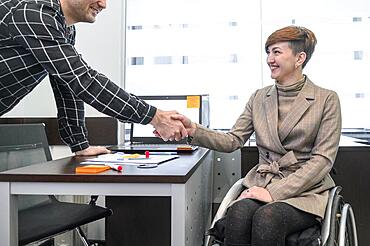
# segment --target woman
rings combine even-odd
[[[271,78],[275,80],[275,84],[258,90],[252,95],[244,110],[232,128],[227,134],[208,129],[191,121],[184,116],[178,115],[173,118],[181,120],[187,129],[191,144],[197,145],[220,151],[231,152],[242,147],[254,131],[259,152],[259,162],[244,178],[243,184],[246,188],[240,195],[237,201],[230,206],[225,217],[218,225],[224,227],[225,233],[224,243],[228,246],[255,245],[267,246],[272,245],[285,245],[285,236],[317,224],[323,218],[328,198],[328,190],[335,185],[329,174],[336,156],[341,132],[341,116],[339,99],[335,92],[319,87],[312,82],[302,71],[312,55],[316,44],[316,39],[314,33],[306,28],[294,26],[289,26],[276,31],[269,36],[265,44],[267,55],[267,63],[271,71]]]

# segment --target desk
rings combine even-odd
[[[153,169],[140,169],[135,166],[125,166],[123,174],[112,170],[97,174],[75,174],[76,165],[87,158],[75,157],[70,157],[7,171],[0,173],[0,237],[3,246],[10,246],[17,245],[17,195],[47,194],[64,195],[94,195],[117,196],[152,196],[171,197],[171,223],[170,244],[174,246],[198,245],[202,243],[204,231],[210,226],[211,218],[212,188],[213,172],[211,151],[201,148],[191,154],[182,154],[178,159],[164,163]]]

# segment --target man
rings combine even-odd
[[[172,111],[162,111],[148,104],[134,95],[127,93],[106,77],[89,67],[75,49],[75,29],[74,24],[80,22],[94,22],[96,17],[106,6],[106,0],[0,0],[0,116],[11,110],[19,101],[29,93],[48,75],[57,105],[59,130],[62,140],[78,155],[95,155],[109,152],[106,148],[89,146],[87,138],[84,115],[84,102],[101,112],[124,122],[131,122],[143,124],[152,124],[160,136],[165,140],[178,140],[186,136],[187,132],[180,121],[171,119]]]

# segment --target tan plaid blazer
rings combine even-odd
[[[278,129],[277,125],[278,119],[277,88],[273,85],[257,90],[250,98],[244,110],[230,131],[226,133],[215,131],[198,125],[191,143],[197,145],[223,152],[231,152],[243,146],[254,131],[259,152],[259,162],[247,173],[243,183],[245,187],[257,186],[266,188],[270,193],[274,201],[280,201],[288,203],[297,208],[320,217],[324,216],[328,195],[328,190],[335,185],[329,174],[335,159],[339,143],[341,131],[341,115],[339,98],[335,92],[317,86],[308,79],[292,105],[290,111]]]

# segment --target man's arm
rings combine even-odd
[[[72,153],[89,147],[87,136],[87,130],[85,124],[85,118],[84,105],[83,101],[77,98],[72,94],[70,90],[62,89],[58,83],[57,84],[54,77],[50,77],[51,88],[52,87],[57,108],[57,114],[59,130],[59,133],[63,142],[70,146]]]
[[[63,142],[70,146],[72,152],[75,152],[76,155],[90,156],[93,155],[106,154],[111,152],[107,148],[99,146],[89,146],[87,135],[87,130],[85,125],[84,108],[84,102],[77,98],[68,90],[64,90],[58,86],[53,77],[50,77],[51,86],[53,90],[58,112],[58,119],[59,131],[61,138]]]
[[[9,31],[15,41],[31,52],[34,57],[44,68],[48,72],[50,76],[55,78],[55,83],[64,90],[69,90],[75,97],[89,104],[100,112],[116,118],[124,122],[131,122],[143,124],[147,124],[152,121],[156,113],[156,108],[146,103],[134,95],[128,93],[115,84],[102,74],[90,68],[87,64],[77,52],[68,36],[70,29],[66,27],[63,16],[55,9],[49,6],[36,3],[28,4],[23,5],[13,13],[13,17],[9,25]],[[157,117],[160,119],[167,119],[167,126],[172,128],[172,137],[178,137],[178,132],[183,132],[183,127],[174,121],[170,121],[169,117]],[[164,130],[156,120],[153,125],[160,127],[164,136],[171,137],[170,131]],[[77,115],[79,108],[69,108],[75,110]],[[82,130],[79,134],[84,134]]]
[[[136,123],[147,124],[151,121],[155,113],[155,108],[149,105],[135,96],[126,92],[104,75],[92,69],[82,58],[75,49],[71,37],[72,28],[68,28],[64,22],[64,17],[53,8],[40,4],[33,3],[24,5],[13,13],[13,19],[9,24],[9,30],[14,40],[30,52],[39,63],[55,80],[64,90],[69,90],[78,98],[103,113],[116,118],[122,121],[127,121]]]

